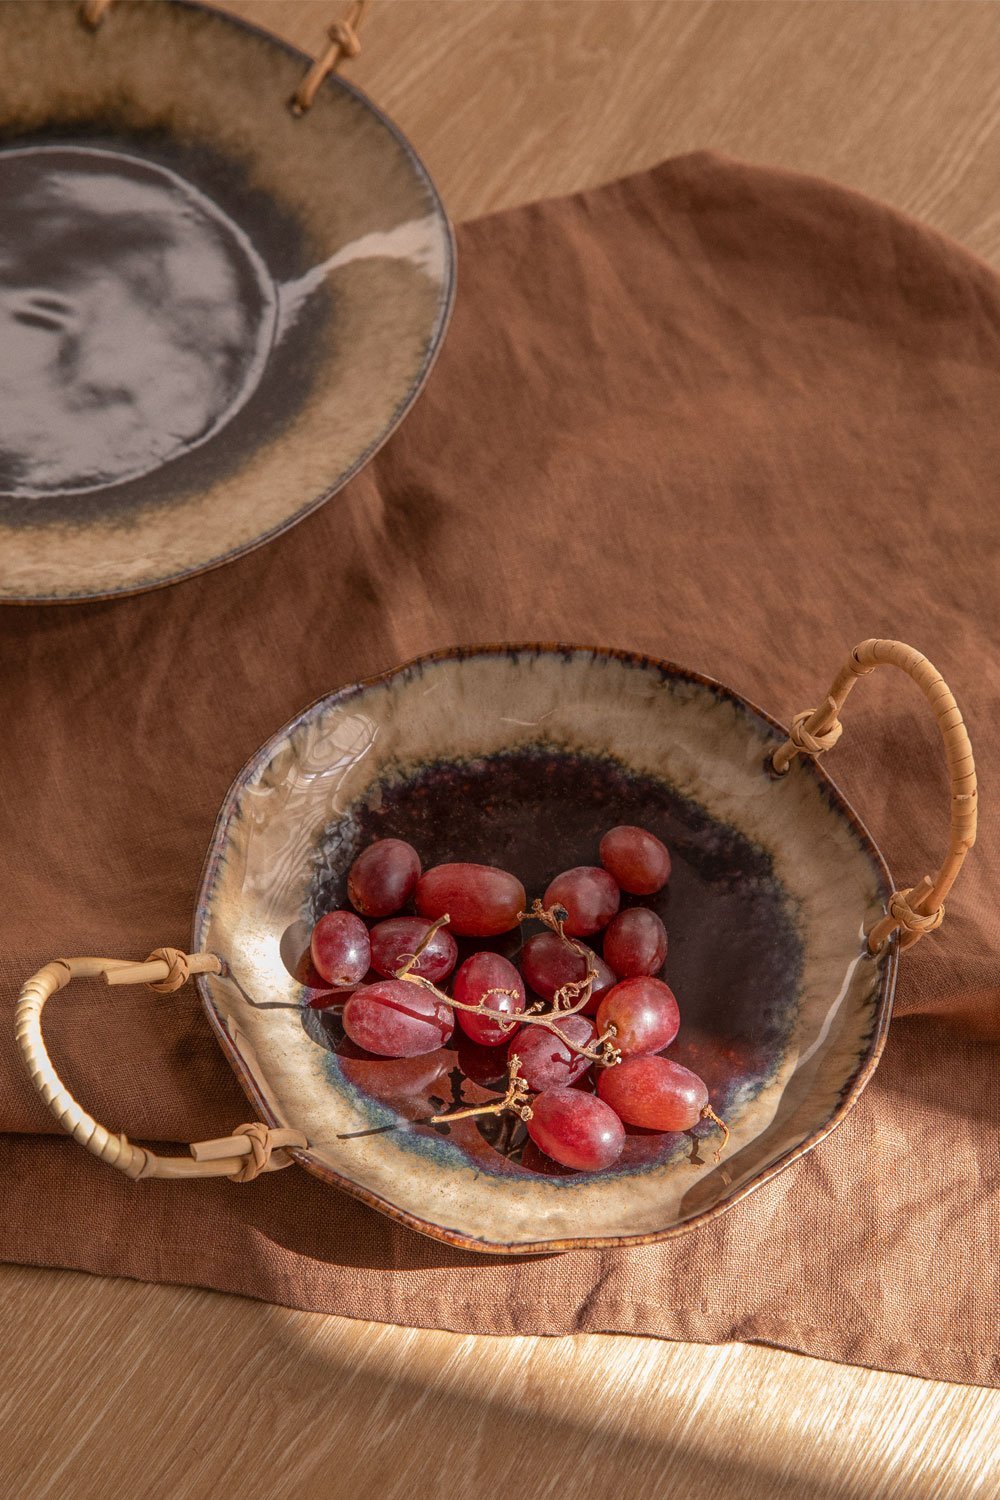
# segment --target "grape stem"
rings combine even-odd
[[[564,924],[568,917],[566,909],[559,904],[547,909],[537,897],[528,911],[517,913],[519,922],[535,920],[545,925],[584,959],[586,966],[586,972],[582,980],[568,982],[555,991],[552,1001],[554,1012],[566,1016],[579,1012],[591,998],[593,984],[599,974],[591,962],[592,955],[585,946],[567,935],[564,930]]]
[[[406,979],[410,977],[410,972],[439,930],[450,922],[450,915],[445,913],[431,924],[412,954],[403,954],[399,955],[403,961],[401,967],[395,971],[395,978],[400,979]]]
[[[712,1120],[724,1133],[723,1140],[714,1153],[714,1161],[718,1163],[729,1141],[731,1132],[726,1123],[714,1111],[710,1106],[706,1105],[701,1112],[701,1118]]]
[[[531,1094],[525,1081],[519,1074],[520,1060],[517,1054],[511,1054],[508,1063],[508,1086],[504,1098],[493,1103],[461,1109],[430,1117],[424,1124],[450,1123],[455,1120],[490,1114],[500,1114],[509,1111],[518,1114],[523,1121],[532,1119]]]
[[[547,926],[584,958],[587,968],[584,979],[568,982],[554,992],[551,1011],[542,1011],[535,1005],[516,1015],[487,1006],[485,1000],[492,994],[517,995],[513,990],[497,988],[485,991],[477,1004],[472,1005],[457,1001],[423,976],[413,972],[414,965],[436,932],[449,923],[451,917],[446,913],[434,921],[412,954],[402,955],[403,963],[394,973],[394,978],[417,985],[451,1008],[495,1020],[504,1032],[520,1024],[540,1026],[552,1032],[569,1050],[604,1066],[613,1066],[621,1061],[621,1052],[612,1045],[615,1029],[611,1027],[589,1047],[573,1042],[560,1028],[557,1022],[581,1011],[589,1001],[598,972],[591,962],[592,956],[584,946],[565,934],[564,925],[567,915],[564,907],[556,906],[548,909],[536,898],[529,912],[518,912],[518,921],[537,920]]]

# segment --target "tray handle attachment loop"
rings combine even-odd
[[[333,22],[328,28],[329,45],[310,67],[291,100],[292,112],[298,116],[305,114],[312,106],[319,90],[326,78],[336,71],[342,61],[355,59],[361,53],[361,42],[357,31],[372,0],[354,0],[345,17]]]
[[[92,29],[96,30],[102,23],[107,12],[110,8],[112,0],[82,0],[80,11],[81,16],[85,24]]]
[[[207,953],[186,954],[174,948],[158,948],[142,963],[92,957],[53,960],[30,978],[21,989],[15,1013],[15,1032],[25,1065],[34,1086],[63,1128],[92,1154],[133,1178],[202,1178],[224,1176],[239,1182],[251,1181],[262,1172],[278,1170],[293,1163],[286,1148],[305,1149],[309,1141],[300,1131],[285,1127],[271,1128],[258,1121],[241,1126],[231,1136],[191,1145],[189,1157],[162,1157],[99,1124],[71,1095],[58,1076],[47,1051],[41,1029],[41,1013],[47,1001],[76,977],[103,977],[108,985],[144,983],[159,994],[177,990],[192,974],[221,974],[224,966],[217,956]]]
[[[371,0],[354,0],[344,16],[332,22],[327,29],[328,45],[310,66],[290,101],[293,114],[300,117],[311,108],[324,81],[337,70],[343,61],[355,59],[361,53],[361,43],[358,30],[371,4]],[[79,15],[86,26],[95,32],[103,23],[114,0],[80,0]]]
[[[843,729],[838,716],[856,680],[885,664],[903,671],[918,684],[934,711],[944,745],[951,787],[950,839],[947,854],[935,878],[926,876],[915,886],[892,891],[887,912],[868,932],[868,947],[877,955],[894,932],[899,932],[899,946],[903,950],[940,926],[944,918],[944,902],[976,837],[978,792],[972,748],[962,715],[952,693],[935,667],[916,649],[899,641],[870,639],[855,647],[820,707],[794,716],[787,739],[773,754],[770,767],[778,777],[787,774],[797,754],[817,757],[835,746]]]

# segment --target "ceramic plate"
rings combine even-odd
[[[297,119],[287,105],[309,60],[266,34],[213,10],[172,0],[117,0],[96,32],[83,25],[76,0],[49,0],[45,5],[0,5],[0,198],[0,600],[68,601],[144,590],[223,563],[284,530],[336,491],[374,453],[413,403],[441,343],[453,296],[454,258],[451,228],[425,169],[400,133],[363,95],[337,77],[324,84],[311,111]]]
[[[664,663],[615,652],[555,647],[473,649],[429,657],[316,702],[275,736],[242,771],[222,808],[204,874],[191,951],[215,951],[228,966],[225,976],[197,980],[208,1015],[251,1099],[267,1122],[300,1128],[311,1144],[296,1157],[309,1170],[418,1230],[467,1248],[521,1253],[652,1240],[674,1235],[725,1210],[823,1138],[854,1102],[875,1066],[888,1024],[896,966],[895,941],[876,959],[867,955],[863,929],[882,913],[892,884],[880,855],[850,807],[816,765],[796,763],[786,778],[772,779],[765,762],[785,733],[766,715],[717,683]],[[669,1053],[703,1075],[733,1135],[720,1164],[702,1127],[692,1135],[630,1134],[620,1164],[598,1175],[545,1175],[523,1162],[523,1128],[491,1117],[437,1126],[414,1123],[459,1104],[486,1101],[501,1084],[482,1048],[452,1047],[412,1060],[374,1059],[350,1046],[332,1013],[311,1009],[296,967],[317,914],[344,901],[346,871],[358,851],[374,837],[399,836],[416,844],[425,864],[458,859],[500,864],[518,874],[532,897],[566,866],[595,862],[600,834],[623,821],[649,827],[669,844],[675,864],[668,890],[657,899],[671,938],[665,975],[680,1000],[683,1028]]]

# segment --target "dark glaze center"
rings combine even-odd
[[[622,900],[654,908],[668,928],[669,948],[663,976],[677,994],[682,1020],[679,1036],[667,1053],[699,1073],[709,1086],[714,1107],[723,1114],[757,1094],[776,1069],[795,1016],[802,955],[788,900],[766,852],[661,781],[633,774],[612,759],[587,758],[542,748],[502,753],[469,763],[444,763],[380,783],[327,834],[317,852],[310,917],[347,904],[346,874],[355,854],[376,838],[404,838],[416,847],[424,864],[466,860],[503,866],[523,880],[530,903],[558,872],[577,864],[597,864],[600,838],[610,827],[627,822],[647,828],[667,843],[674,861],[669,886],[657,896]],[[478,1048],[460,1040],[428,1058],[398,1061],[367,1058],[347,1041],[333,1013],[306,1012],[309,1035],[337,1054],[337,1069],[356,1088],[413,1121],[502,1087],[503,1049]],[[479,1165],[496,1170],[518,1170],[525,1132],[517,1122],[488,1119],[451,1130],[453,1140],[479,1159],[481,1146],[490,1153]],[[631,1169],[697,1148],[688,1140],[636,1131],[630,1134],[620,1169]],[[460,941],[460,959],[477,947],[495,946],[514,958],[523,938],[539,928],[529,927],[492,942]]]
[[[269,274],[242,231],[206,196],[169,169],[121,153],[88,147],[37,146],[0,152],[0,451],[0,494],[37,499],[114,484],[147,473],[207,439],[237,411],[260,381],[274,329],[276,298]]]

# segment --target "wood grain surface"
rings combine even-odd
[[[0,1494],[13,1500],[291,1496],[434,1500],[455,1495],[619,1497],[862,1500],[961,1500],[1000,1494],[1000,1393],[869,1372],[742,1344],[713,1348],[604,1335],[562,1339],[463,1337],[298,1313],[200,1291],[108,1281],[67,1272],[0,1269],[4,1332],[0,1353]],[[959,0],[806,0],[802,3],[647,0],[378,0],[350,75],[399,123],[421,152],[456,220],[543,195],[573,191],[698,147],[819,174],[875,195],[933,224],[999,265],[1000,5]],[[229,8],[314,52],[338,8],[334,0],[234,0]]]
[[[421,153],[456,221],[533,198],[575,191],[691,150],[711,148],[758,162],[814,173],[867,192],[943,230],[986,259],[1000,264],[1000,204],[996,192],[1000,159],[1000,4],[961,0],[375,0],[363,28],[363,53],[345,71],[400,125]],[[281,34],[307,52],[320,50],[328,22],[347,0],[231,0],[227,9]]]
[[[59,1500],[292,1497],[302,1500],[435,1500],[439,1497],[592,1500],[764,1500],[872,1500],[994,1500],[1000,1486],[996,1444],[998,1394],[834,1365],[746,1345],[703,1347],[611,1335],[514,1339],[418,1331],[289,1311],[205,1292],[11,1268],[5,1274],[4,1336],[0,1349],[0,1494]]]

